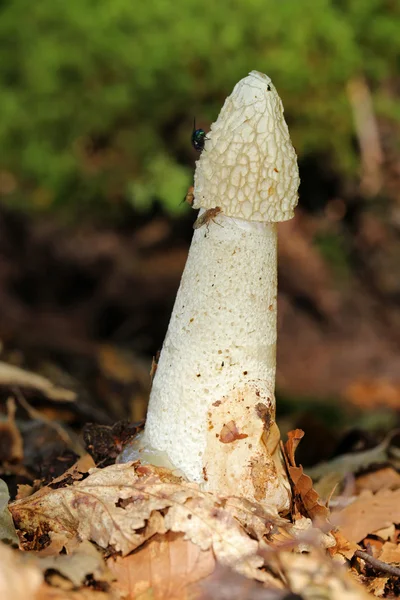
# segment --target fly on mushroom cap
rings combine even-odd
[[[194,189],[195,197],[193,208],[212,208],[218,205],[225,215],[252,221],[262,221],[275,222],[290,219],[298,200],[299,177],[296,154],[291,142],[287,125],[284,119],[282,102],[269,77],[253,70],[248,76],[237,83],[232,93],[226,100],[217,120],[207,135],[206,150],[201,156],[197,164]]]

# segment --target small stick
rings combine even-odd
[[[394,566],[384,562],[376,558],[361,550],[355,550],[354,556],[360,558],[371,565],[371,566],[380,571],[388,573],[397,577],[400,577],[400,568]]]
[[[73,449],[79,456],[83,456],[84,450],[78,442],[74,442],[71,437],[61,424],[54,422],[30,405],[23,395],[19,388],[13,387],[12,390],[18,401],[32,419],[45,423],[50,428],[54,429],[63,442],[69,447]]]

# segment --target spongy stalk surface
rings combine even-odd
[[[274,407],[274,390],[276,358],[277,233],[275,223],[252,223],[219,215],[214,220],[195,231],[152,387],[145,431],[145,437],[152,446],[167,453],[171,462],[191,480],[203,483],[208,420],[207,415],[213,404],[232,394],[236,388],[262,382],[262,388],[269,394]]]

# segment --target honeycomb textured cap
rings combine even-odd
[[[296,154],[291,142],[288,128],[283,115],[283,106],[279,96],[269,77],[253,70],[248,76],[237,83],[232,93],[226,100],[216,122],[212,125],[206,141],[204,149],[196,166],[193,208],[212,208],[219,206],[225,215],[252,221],[276,222],[291,219],[298,200],[299,177]]]

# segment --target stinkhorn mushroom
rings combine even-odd
[[[299,177],[296,156],[283,115],[282,103],[269,76],[253,71],[236,85],[207,136],[204,149],[196,165],[193,208],[201,208],[186,264],[152,386],[144,435],[141,443],[165,453],[171,463],[190,480],[201,484],[206,489],[225,495],[239,495],[286,512],[290,502],[290,488],[282,462],[280,447],[280,434],[275,419],[275,385],[277,322],[277,222],[291,219],[298,197]]]

